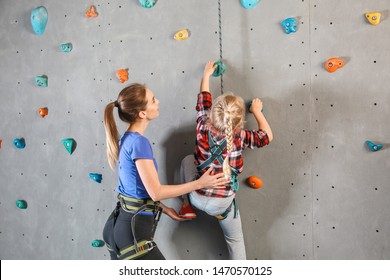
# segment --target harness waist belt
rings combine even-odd
[[[148,198],[142,199],[138,199],[130,197],[125,196],[121,194],[118,194],[118,198],[121,203],[122,208],[126,211],[129,212],[138,212],[141,207],[143,208],[142,210],[146,212],[150,212],[155,213],[162,210],[160,206],[160,202],[154,202],[152,199]]]

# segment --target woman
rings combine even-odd
[[[107,220],[103,233],[103,237],[111,254],[111,259],[165,259],[153,240],[154,233],[160,216],[162,212],[176,220],[183,220],[174,209],[165,206],[159,200],[175,197],[198,189],[225,185],[227,181],[222,174],[211,176],[211,169],[196,181],[178,185],[161,185],[158,177],[156,160],[154,159],[152,147],[144,134],[149,123],[159,115],[158,107],[159,101],[145,85],[137,84],[132,84],[121,91],[116,101],[110,103],[105,107],[104,122],[107,141],[107,155],[110,166],[113,170],[117,165],[119,180],[119,185],[116,189],[119,201],[116,208]],[[114,110],[117,106],[119,118],[127,124],[126,132],[120,138],[114,117]]]

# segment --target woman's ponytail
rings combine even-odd
[[[114,170],[118,161],[119,149],[119,145],[118,141],[119,139],[119,135],[115,120],[113,110],[114,112],[115,102],[111,102],[106,106],[104,114],[104,124],[106,136],[107,152],[107,156],[110,167]]]

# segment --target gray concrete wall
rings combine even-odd
[[[193,151],[195,116],[194,107],[204,62],[219,58],[218,0],[160,0],[153,9],[143,9],[136,0],[87,1],[1,0],[0,5],[0,85],[0,140],[0,259],[109,259],[105,249],[90,246],[93,239],[102,239],[102,228],[115,203],[116,172],[109,170],[105,155],[105,137],[102,121],[105,104],[115,99],[121,88],[133,81],[146,83],[160,100],[160,117],[149,126],[147,133],[158,161],[160,178],[163,183],[176,183],[181,158]],[[245,168],[238,197],[249,259],[390,259],[389,188],[389,141],[390,36],[389,1],[321,0],[293,0],[275,1],[263,0],[252,10],[243,9],[238,0],[225,0],[221,2],[223,57],[228,69],[224,76],[224,89],[233,91],[248,101],[255,97],[263,98],[265,114],[274,132],[274,141],[267,148],[244,152]],[[156,234],[157,242],[168,259],[227,259],[227,251],[222,234],[215,219],[201,214],[195,222],[176,223],[164,215]],[[46,6],[49,14],[49,21],[44,35],[34,35],[30,22],[31,10],[40,5]],[[330,74],[322,67],[329,57],[345,57],[346,67]],[[279,23],[289,17],[299,17],[298,32],[286,35]],[[379,26],[368,25],[363,13],[382,10],[385,17]],[[253,174],[264,180],[263,188],[256,190],[248,187],[244,181]],[[61,142],[65,137],[77,140],[77,148],[71,156],[67,153]],[[175,32],[186,27],[192,32],[188,40],[179,42],[172,39]],[[129,81],[121,85],[114,75],[119,68],[129,68]],[[34,77],[47,74],[49,81],[48,89],[34,86]],[[383,150],[373,153],[365,145],[366,140],[384,144]],[[90,5],[95,5],[99,14],[97,18],[88,19],[83,15]],[[214,77],[210,83],[214,96],[220,95],[220,80]],[[26,140],[26,148],[20,151],[13,146],[13,139],[21,137]],[[69,53],[59,52],[59,44],[71,42],[75,48]],[[99,184],[89,179],[88,173],[103,173],[103,182]],[[29,207],[23,211],[14,205],[17,199],[26,199]],[[43,119],[36,113],[39,107],[48,107],[49,115]],[[179,199],[169,199],[165,203],[179,209]],[[255,127],[254,117],[248,114],[246,127]]]

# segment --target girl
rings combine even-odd
[[[196,181],[175,186],[171,185],[161,185],[158,177],[156,160],[154,158],[152,148],[148,140],[144,135],[146,129],[149,123],[159,115],[158,107],[159,101],[146,86],[139,84],[132,84],[121,91],[116,101],[110,103],[105,107],[104,122],[107,144],[107,155],[110,166],[113,170],[118,165],[119,185],[116,190],[119,200],[115,209],[107,221],[103,233],[103,237],[111,254],[111,259],[165,259],[155,243],[153,237],[161,212],[176,220],[182,220],[174,209],[164,206],[159,200],[175,197],[201,188],[226,184],[227,180],[220,175],[210,176],[211,170],[207,172]],[[114,117],[114,108],[118,109],[119,118],[127,124],[127,129],[120,139]]]
[[[257,98],[253,100],[250,109],[258,124],[258,130],[243,130],[245,115],[245,107],[243,99],[230,93],[219,96],[212,106],[212,97],[209,91],[209,79],[216,67],[213,61],[206,64],[202,79],[196,107],[197,112],[197,136],[194,156],[187,156],[182,163],[181,175],[184,182],[188,182],[215,167],[211,174],[223,174],[227,179],[231,178],[231,182],[221,187],[197,190],[189,193],[189,200],[194,207],[216,217],[223,231],[228,247],[229,259],[246,259],[246,255],[240,216],[234,199],[239,187],[237,177],[243,170],[242,150],[246,148],[262,147],[269,144],[273,138],[271,129],[262,112],[262,101]],[[193,218],[197,216],[185,198],[183,206],[179,214],[185,218]]]

